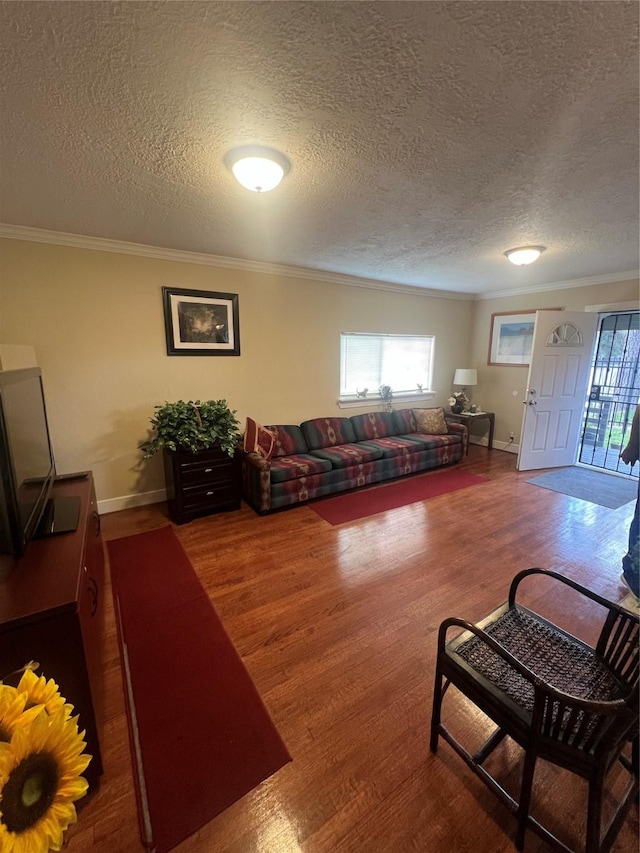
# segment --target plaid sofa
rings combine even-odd
[[[311,499],[458,462],[465,455],[468,437],[466,425],[446,423],[447,433],[432,434],[420,431],[417,418],[422,411],[445,412],[441,409],[427,410],[402,409],[388,413],[378,412],[348,417],[315,418],[298,425],[273,425],[265,427],[274,435],[273,449],[268,459],[258,452],[243,452],[243,499],[258,512],[264,513],[285,507],[298,505]]]

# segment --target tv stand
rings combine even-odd
[[[103,770],[98,736],[102,728],[103,696],[101,653],[103,638],[103,615],[104,555],[92,473],[88,472],[86,479],[73,479],[53,483],[52,498],[76,503],[79,511],[76,529],[70,532],[33,540],[10,574],[0,582],[0,680],[34,660],[40,663],[36,673],[54,679],[62,694],[79,715],[79,728],[86,731],[87,753],[94,756],[84,774],[91,787],[95,786]]]

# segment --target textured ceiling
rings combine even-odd
[[[264,261],[429,288],[471,293],[497,292],[638,269],[638,4],[634,2],[475,2],[3,2],[0,6],[0,222],[249,260]],[[293,168],[277,190],[261,196],[242,189],[221,161],[231,146],[264,143],[285,152]],[[514,268],[501,253],[529,242],[549,247],[535,265]]]

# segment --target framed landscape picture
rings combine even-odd
[[[506,312],[491,314],[491,325],[488,362],[489,365],[528,366],[532,349],[534,327],[536,314],[535,310],[518,313]]]
[[[240,355],[238,295],[205,291],[162,287],[163,297],[167,355]]]

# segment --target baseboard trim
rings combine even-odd
[[[517,454],[519,451],[519,445],[509,442],[498,441],[494,440],[492,449],[503,450],[510,453]],[[469,438],[469,443],[480,446],[488,447],[488,436],[483,436],[481,437],[477,437]]]
[[[101,515],[119,511],[125,509],[162,502],[166,500],[166,490],[162,489],[154,491],[138,494],[128,495],[101,501],[98,502],[98,510]]]
[[[494,448],[518,455],[519,451],[519,445],[510,442],[496,441],[494,440],[493,444]]]
[[[166,501],[167,498],[165,489],[158,490],[139,494],[133,494],[105,500],[98,502],[98,510],[101,515],[119,511],[125,509],[138,507]],[[517,445],[510,443],[494,441],[494,448],[517,454],[519,449]],[[488,438],[482,437],[473,440],[469,443],[487,447],[488,445]]]

